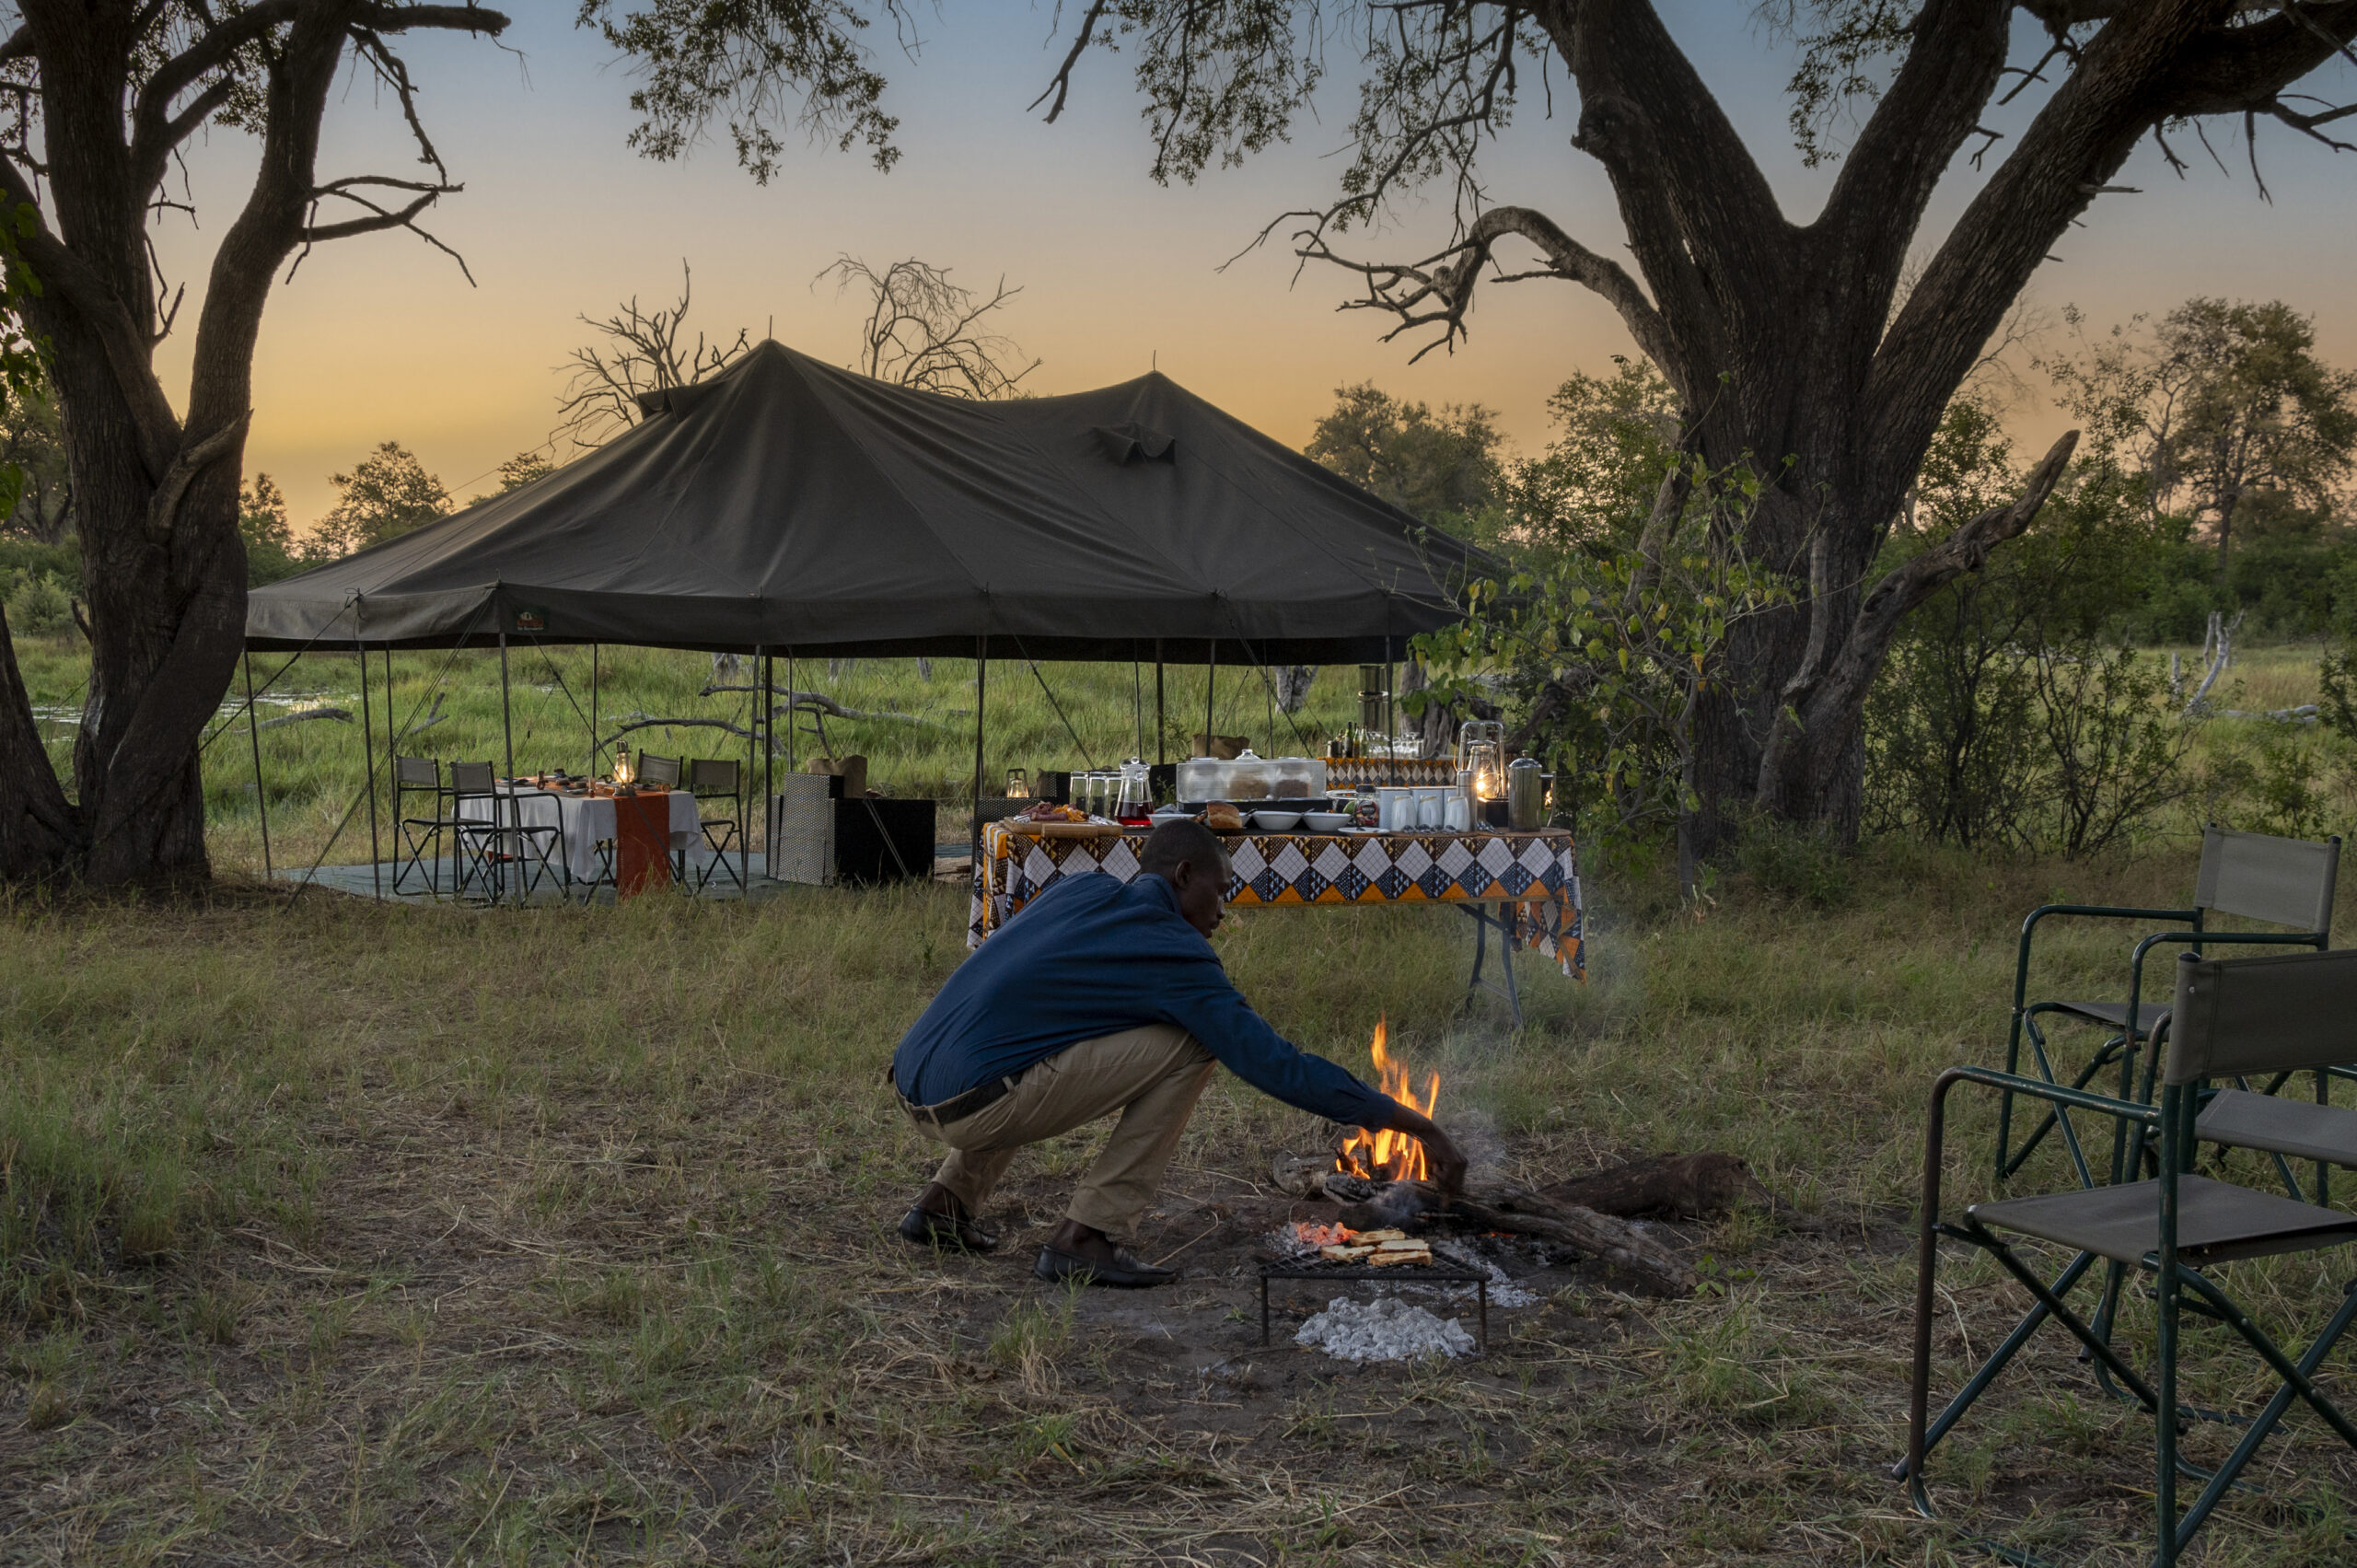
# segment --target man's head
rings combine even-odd
[[[1230,872],[1228,857],[1216,836],[1197,820],[1184,819],[1163,822],[1149,833],[1140,853],[1141,871],[1167,879],[1177,892],[1182,916],[1208,938],[1222,922],[1224,893]]]

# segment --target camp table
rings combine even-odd
[[[1521,1009],[1509,956],[1517,946],[1536,947],[1569,975],[1584,974],[1584,946],[1574,840],[1565,830],[1532,831],[1416,830],[1373,833],[1249,833],[1220,835],[1231,856],[1229,907],[1361,907],[1376,904],[1430,902],[1457,906],[1477,923],[1477,948],[1468,991],[1485,986],[1507,999],[1519,1024]],[[1147,829],[1102,837],[1058,837],[1023,831],[1019,823],[997,820],[983,827],[981,855],[976,866],[967,946],[975,947],[1032,899],[1065,877],[1104,872],[1126,882],[1140,875],[1137,853]],[[1488,939],[1494,931],[1500,938],[1504,984],[1483,979]]]
[[[602,842],[615,844],[614,876],[618,898],[670,884],[669,855],[696,844],[702,831],[697,798],[687,790],[643,791],[632,797],[605,794],[578,796],[540,789],[527,781],[512,802],[504,798],[499,803],[500,820],[515,808],[520,824],[528,827],[556,822],[562,829],[563,853],[569,875],[577,883],[596,883],[607,869],[598,846]],[[493,821],[492,800],[470,796],[461,802],[462,816],[474,820]],[[508,797],[514,786],[502,784],[498,794]]]

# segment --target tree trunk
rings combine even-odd
[[[250,409],[250,366],[263,308],[279,266],[298,244],[397,226],[424,207],[434,189],[412,181],[412,205],[366,219],[309,226],[320,122],[352,29],[367,6],[328,0],[286,18],[253,79],[262,144],[254,187],[215,252],[194,334],[185,418],[173,409],[153,364],[161,336],[145,231],[150,199],[168,170],[173,149],[226,102],[235,82],[213,73],[272,23],[263,9],[229,13],[159,64],[149,58],[152,17],[131,6],[25,0],[19,45],[37,62],[48,181],[38,203],[23,168],[0,151],[0,196],[39,218],[22,240],[23,261],[41,286],[18,289],[17,303],[45,350],[59,401],[82,549],[91,669],[74,758],[75,798],[68,803],[34,732],[11,646],[0,645],[0,873],[14,877],[78,875],[97,886],[201,879],[208,875],[199,745],[243,650],[247,567],[238,523],[240,456]],[[505,20],[493,12],[418,10],[377,17],[389,30],[414,25],[498,31]]]

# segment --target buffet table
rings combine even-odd
[[[1573,977],[1584,974],[1584,950],[1574,840],[1567,830],[1457,832],[1421,830],[1379,833],[1258,833],[1221,835],[1233,861],[1227,899],[1231,908],[1360,906],[1434,901],[1461,907],[1480,924],[1472,985],[1480,985],[1488,933],[1497,930],[1506,949],[1534,946]],[[1116,837],[1050,837],[1020,832],[1003,820],[984,826],[967,944],[974,947],[1045,889],[1069,876],[1102,873],[1128,881],[1140,874],[1136,852],[1146,830],[1132,830]],[[1509,960],[1503,993],[1520,1014]]]

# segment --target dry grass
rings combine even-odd
[[[1997,1052],[2018,915],[2049,895],[2171,900],[2191,878],[2183,854],[2108,869],[1983,865],[1892,851],[1870,858],[1850,905],[1813,913],[1732,887],[1702,923],[1640,901],[1600,910],[1591,984],[1573,987],[1526,958],[1532,1026],[1516,1038],[1450,1017],[1467,941],[1446,911],[1246,914],[1221,939],[1239,982],[1290,1035],[1358,1066],[1378,1010],[1411,1053],[1447,1073],[1442,1105],[1513,1172],[1560,1173],[1640,1150],[1729,1148],[1828,1228],[1797,1235],[1749,1212],[1689,1236],[1713,1286],[1689,1302],[1643,1301],[1585,1274],[1500,1322],[1496,1353],[1481,1363],[1363,1372],[1257,1339],[1242,1249],[1210,1205],[1247,1201],[1271,1154],[1315,1129],[1223,1079],[1191,1128],[1146,1245],[1196,1265],[1183,1283],[1143,1298],[1035,1288],[1024,1265],[1092,1141],[1064,1138],[1016,1167],[1010,1256],[935,1261],[889,1230],[931,1158],[875,1082],[893,1040],[961,954],[959,894],[809,892],[762,905],[469,912],[226,896],[210,910],[17,908],[0,929],[0,1203],[44,1183],[87,1233],[24,1231],[58,1266],[17,1271],[14,1325],[0,1330],[0,1560],[32,1562],[1971,1562],[1968,1542],[1914,1522],[1880,1470],[1900,1447],[1912,1190],[1925,1086],[1935,1065]],[[2049,1339],[1939,1458],[1940,1497],[1958,1518],[2101,1562],[2139,1560],[2144,1433]],[[2298,1414],[2264,1475],[2280,1502],[2238,1504],[2213,1528],[2210,1562],[2345,1562],[2351,1456]],[[2012,1320],[1983,1271],[1957,1268],[1944,1377]],[[2311,1319],[2340,1294],[2311,1263],[2240,1272],[2272,1311]],[[2051,975],[2109,981],[2125,943],[2111,930],[2058,943]],[[2199,1330],[2200,1398],[2248,1398],[2245,1361]],[[1963,1106],[1958,1181],[1979,1184],[1990,1108]]]

